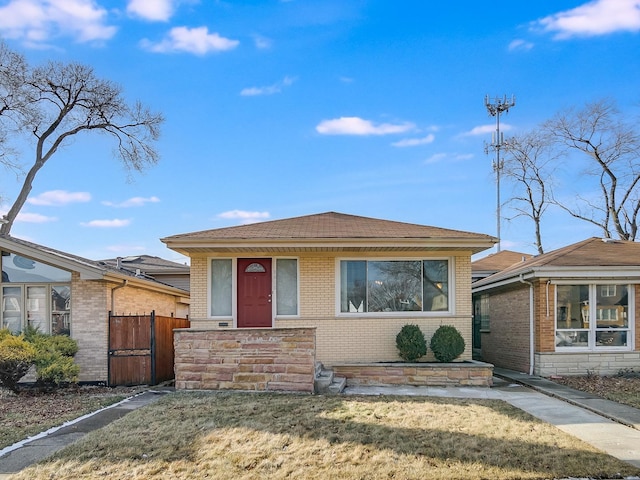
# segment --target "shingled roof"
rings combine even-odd
[[[548,278],[596,278],[601,276],[630,278],[635,277],[640,280],[640,243],[629,241],[596,238],[596,236],[582,241],[529,259],[515,264],[495,274],[474,283],[474,290],[481,287],[493,286],[517,281],[521,278],[543,277]]]
[[[286,219],[180,234],[161,239],[170,248],[182,253],[212,251],[236,251],[256,248],[266,251],[273,248],[322,249],[343,250],[347,248],[356,248],[369,249],[376,247],[389,250],[393,249],[455,248],[471,250],[475,253],[491,247],[497,241],[494,237],[487,235],[415,224],[392,221],[332,212],[323,213]]]

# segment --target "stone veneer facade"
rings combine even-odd
[[[405,364],[391,363],[334,365],[333,370],[336,375],[347,379],[347,385],[373,385],[377,386],[390,385],[435,386],[471,386],[490,387],[493,382],[493,365],[481,362],[470,361],[466,362],[442,363],[409,363]]]
[[[315,328],[229,329],[205,330],[191,328],[176,330],[174,335],[175,355],[175,385],[178,390],[237,390],[260,391],[283,391],[313,393],[314,389],[315,355]]]

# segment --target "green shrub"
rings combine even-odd
[[[31,341],[36,348],[37,352],[35,360],[37,383],[41,385],[52,385],[59,386],[64,383],[75,383],[78,381],[79,367],[73,363],[73,357],[78,349],[77,342],[66,335],[51,335],[35,332],[31,337]]]
[[[27,372],[34,362],[37,354],[36,348],[31,344],[24,340],[24,336],[16,336],[9,334],[2,333],[0,341],[0,386],[7,388],[17,393],[18,391],[18,382]]]
[[[465,349],[465,342],[462,336],[456,328],[452,326],[444,325],[439,327],[433,335],[430,342],[430,347],[438,361],[446,363],[451,362],[462,354]]]
[[[63,355],[55,350],[44,350],[38,352],[37,357],[35,362],[37,379],[37,383],[42,386],[49,386],[53,385],[58,386],[65,383],[77,383],[79,372],[79,366],[74,363],[72,357]]]
[[[404,361],[413,362],[427,353],[427,346],[425,336],[417,325],[406,324],[408,325],[404,325],[396,337],[396,345],[400,356]]]

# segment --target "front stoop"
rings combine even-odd
[[[346,385],[346,378],[342,377],[335,377],[333,370],[325,369],[321,362],[316,362],[315,369],[314,389],[316,394],[341,394]]]

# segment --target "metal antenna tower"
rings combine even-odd
[[[509,109],[515,105],[515,98],[512,94],[511,99],[507,99],[506,95],[502,98],[496,97],[492,99],[487,94],[484,101],[489,115],[496,117],[496,130],[492,135],[492,142],[488,145],[485,144],[485,153],[489,154],[489,151],[496,151],[496,156],[493,164],[493,168],[496,173],[497,197],[497,205],[496,209],[497,223],[497,236],[498,240],[497,247],[497,251],[500,252],[501,231],[501,211],[500,188],[500,180],[501,172],[504,166],[504,162],[500,158],[500,151],[502,147],[506,145],[503,134],[500,131],[500,117],[503,112],[508,113]]]

